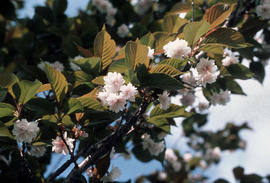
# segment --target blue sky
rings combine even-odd
[[[245,167],[246,173],[252,173],[256,172],[262,175],[270,174],[269,166],[270,162],[270,147],[267,140],[270,139],[270,115],[269,111],[270,107],[270,68],[269,64],[266,68],[266,77],[263,86],[254,80],[238,81],[248,96],[242,96],[232,95],[230,104],[223,106],[211,107],[210,112],[209,122],[204,129],[218,130],[224,127],[226,123],[232,121],[238,124],[240,124],[247,121],[253,129],[252,131],[245,131],[240,134],[248,143],[245,151],[239,150],[235,152],[223,152],[222,161],[217,165],[212,167],[204,173],[210,177],[210,182],[220,177],[230,180],[230,182],[235,182],[232,172],[232,168],[239,165]],[[131,160],[127,161],[120,157],[112,161],[113,166],[119,166],[122,172],[120,180],[126,180],[130,178],[133,178],[141,174],[147,174],[157,169],[161,169],[160,163],[156,161],[153,161],[147,164],[138,162],[133,156]],[[176,147],[183,153],[188,150],[183,137],[179,136],[182,132],[180,119],[178,121],[178,127],[172,129],[173,135],[168,136],[166,140],[169,147]],[[68,8],[66,12],[69,16],[75,16],[79,8],[84,9],[89,1],[87,0],[69,0]],[[18,13],[22,17],[27,16],[31,17],[34,13],[34,6],[44,4],[45,0],[27,0],[25,8]],[[55,155],[49,168],[48,171],[52,171],[64,162],[67,157],[64,157],[60,155]],[[175,98],[174,102],[179,102],[179,98]]]

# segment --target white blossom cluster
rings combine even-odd
[[[126,106],[127,100],[134,102],[135,100],[135,96],[136,96],[138,92],[136,88],[130,83],[129,82],[126,86],[124,80],[121,74],[119,73],[113,72],[115,73],[110,72],[104,77],[105,85],[102,89],[103,90],[98,93],[98,97],[101,101],[103,106],[108,106],[110,110],[117,113],[118,112]]]
[[[128,26],[125,24],[123,24],[117,28],[117,35],[122,38],[127,37],[128,36],[130,32]]]
[[[180,171],[180,170],[182,166],[181,162],[178,161],[178,158],[175,153],[172,149],[166,149],[165,154],[165,160],[168,161],[174,170],[176,172]]]
[[[75,139],[74,139],[67,137],[67,132],[64,132],[63,137],[65,141],[65,142],[64,142],[60,136],[57,136],[56,139],[53,139],[52,144],[53,145],[52,150],[53,151],[60,154],[60,153],[64,153],[62,154],[67,155],[69,152],[67,147],[65,144],[66,141],[66,143],[69,147],[70,151],[72,152],[74,147],[73,143]]]
[[[256,11],[257,15],[262,17],[264,19],[270,19],[270,0],[262,0],[260,6],[259,4],[256,8]]]
[[[37,121],[28,122],[26,119],[20,119],[22,120],[18,120],[14,123],[14,127],[12,131],[12,132],[15,137],[15,139],[19,142],[23,142],[30,143],[32,142],[34,138],[36,138],[38,133],[40,129],[39,129]]]
[[[164,151],[165,147],[165,145],[163,141],[159,142],[156,142],[152,139],[151,138],[149,134],[143,134],[141,138],[142,138],[143,142],[142,140],[143,149],[145,150],[147,149],[150,153],[150,154],[154,156],[158,156],[160,153]]]
[[[36,66],[39,68],[43,71],[45,71],[45,64],[46,64],[58,71],[62,72],[64,69],[64,68],[63,64],[58,61],[53,62],[55,63],[51,63],[49,62],[45,61],[40,63]]]
[[[114,182],[115,179],[119,178],[121,174],[121,170],[117,167],[112,167],[111,171],[107,174],[108,175],[103,176],[102,180],[104,183],[109,182]]]
[[[115,19],[114,17],[117,12],[117,9],[113,7],[113,5],[107,0],[93,0],[92,2],[95,7],[102,13],[105,13],[106,14],[106,18],[107,24],[110,24],[108,25],[113,26],[115,23]]]
[[[188,46],[188,42],[182,39],[177,38],[176,40],[172,41],[171,41],[165,45],[163,47],[165,55],[170,58],[174,58],[181,59],[188,56],[191,52],[191,48],[189,47]]]
[[[205,156],[205,159],[209,161],[218,161],[220,159],[221,155],[221,149],[218,147],[216,147],[212,149],[208,149]]]
[[[163,91],[163,92],[162,94],[158,94],[160,104],[160,108],[164,110],[167,110],[169,107],[171,103],[171,98],[170,100],[169,93],[167,91]]]
[[[226,105],[230,100],[230,94],[231,92],[227,90],[223,91],[222,89],[220,93],[214,93],[211,97],[211,104],[215,105],[219,104],[220,105]]]
[[[136,6],[135,10],[139,15],[143,15],[144,13],[148,11],[148,10],[153,4],[153,0],[138,0],[136,4]]]

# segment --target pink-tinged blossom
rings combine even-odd
[[[182,80],[183,82],[188,84],[192,86],[196,86],[196,81],[195,77],[194,77],[192,72],[187,72],[182,75]]]
[[[198,73],[200,80],[204,88],[208,82],[210,84],[215,82],[219,74],[218,68],[215,64],[215,62],[214,60],[210,60],[207,58],[201,58],[199,63],[197,64],[196,69]]]
[[[31,146],[30,155],[33,156],[37,157],[38,158],[44,156],[44,155],[46,151],[46,147],[44,146]]]
[[[225,66],[230,66],[228,65],[239,63],[239,60],[237,56],[236,58],[236,56],[232,54],[233,55],[229,55],[225,57],[222,61],[222,64]]]
[[[163,181],[166,180],[167,176],[167,173],[165,172],[159,172],[158,175],[158,177],[157,177],[159,181]]]
[[[171,41],[164,46],[163,45],[164,52],[167,57],[172,58],[183,59],[181,58],[186,57],[191,53],[191,49],[192,48],[188,47],[188,42],[182,39],[177,38],[176,40],[172,41]]]
[[[130,101],[135,102],[135,97],[138,93],[137,88],[135,87],[130,83],[129,83],[126,85],[121,86],[120,90],[122,95],[125,99]]]
[[[36,138],[39,131],[39,129],[37,121],[28,122],[26,119],[21,119],[23,120],[18,120],[14,123],[14,127],[12,131],[13,135],[14,135],[16,140],[19,142],[24,142],[31,143],[34,138]]]
[[[182,105],[187,106],[191,106],[195,101],[195,95],[192,93],[188,93],[184,95],[183,95],[181,99],[180,100],[182,104]]]
[[[163,94],[158,94],[159,99],[160,103],[160,108],[164,110],[167,110],[169,107],[171,103],[171,98],[170,100],[169,93],[167,91],[163,91]]]
[[[214,105],[220,104],[221,105],[226,105],[230,100],[230,96],[231,92],[227,90],[223,91],[219,92],[221,93],[215,93],[212,95],[210,99],[211,99],[211,103]]]
[[[158,156],[160,153],[164,151],[165,147],[165,145],[163,141],[159,142],[155,142],[154,140],[150,138],[150,135],[146,134],[145,133],[142,137],[143,142],[142,140],[143,149],[145,150],[147,149],[150,153],[150,154],[154,156]]]
[[[209,103],[207,102],[201,102],[198,104],[198,108],[200,112],[202,112],[208,109],[209,107]]]
[[[125,81],[120,73],[114,72],[109,72],[104,78],[105,85],[104,88],[105,88],[107,92],[118,92],[123,84],[125,83]]]
[[[153,59],[154,49],[150,49],[152,48],[148,46],[148,57],[151,59]]]
[[[62,154],[67,155],[69,152],[67,147],[64,142],[60,136],[57,136],[56,139],[53,139],[52,144],[53,145],[52,150],[53,151],[60,154],[60,153],[64,153]],[[66,131],[63,135],[64,140],[65,138],[66,143],[69,147],[70,151],[72,152],[74,147],[73,143],[75,139],[74,139],[67,137],[67,133]]]
[[[129,29],[127,25],[125,24],[123,24],[117,28],[117,35],[122,38],[127,37],[129,33]]]
[[[117,113],[122,109],[125,107],[126,103],[126,98],[121,94],[110,93],[107,99],[107,100],[109,107],[110,110]]]

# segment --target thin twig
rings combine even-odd
[[[193,23],[194,19],[194,0],[192,0],[192,20],[191,20]]]

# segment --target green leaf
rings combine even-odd
[[[87,109],[97,111],[102,112],[106,110],[106,107],[102,106],[100,102],[92,98],[88,97],[81,97],[77,98],[81,103],[83,107],[85,107]]]
[[[168,13],[169,14],[177,14],[190,11],[192,7],[190,3],[186,3],[178,2],[180,3],[176,3]]]
[[[0,103],[0,110],[1,108],[0,113],[0,117],[13,116],[13,114],[15,111],[15,107],[10,104],[6,103]]]
[[[16,99],[18,102],[18,104],[24,104],[28,102],[31,98],[33,98],[41,86],[42,84],[41,82],[37,81],[32,82],[27,80],[23,80],[13,85],[12,90],[13,88],[13,92],[15,95]]]
[[[163,60],[162,61],[158,63],[158,65],[161,64],[165,64],[173,67],[179,70],[180,70],[184,69],[187,64],[187,60],[183,60],[172,58],[171,59],[167,59]]]
[[[113,61],[110,65],[108,71],[110,72],[114,72],[123,73],[131,67],[127,65],[125,59],[118,59],[120,60]]]
[[[183,31],[180,31],[181,27],[182,29],[184,25],[185,26],[188,22],[186,19],[182,19],[178,16],[180,15],[166,15],[164,18],[162,26],[163,31],[173,33],[178,33]]]
[[[152,88],[157,88],[165,90],[175,90],[183,88],[183,86],[181,82],[173,78],[166,74],[162,73],[151,73],[153,74],[148,74],[145,76],[141,78],[142,77],[138,77],[142,86]]]
[[[170,124],[166,118],[158,118],[158,117],[156,118],[155,117],[147,119],[147,123],[148,122],[155,125],[157,127],[164,131],[164,132],[169,133],[170,133]]]
[[[227,89],[231,91],[231,93],[236,94],[246,95],[243,91],[240,85],[235,81],[231,79],[227,78],[220,78],[218,81],[223,88],[221,89],[225,90]]]
[[[187,117],[191,115],[192,113],[185,112],[185,108],[186,107],[173,104],[170,104],[169,108],[166,110],[161,109],[159,105],[156,105],[153,110],[152,110],[150,114],[150,118],[168,118],[183,117]]]
[[[46,63],[45,68],[45,72],[47,76],[48,80],[50,83],[53,91],[55,95],[56,100],[61,104],[68,90],[68,83],[64,75],[60,72],[54,69],[48,65]]]
[[[102,62],[100,58],[98,57],[91,57],[89,58],[83,58],[76,60],[72,61],[76,64],[79,65],[82,70],[88,74],[90,74],[94,76],[97,76],[102,70]]]
[[[7,89],[4,88],[0,88],[0,102],[2,102],[5,98],[7,93]]]
[[[224,46],[220,45],[219,46],[217,45],[212,45],[206,44],[208,45],[205,45],[201,47],[200,46],[200,50],[205,52],[209,55],[207,56],[214,58],[216,54],[223,55],[224,51]]]
[[[135,69],[139,64],[145,64],[147,68],[149,66],[148,49],[148,47],[137,42],[132,41],[128,41],[125,48],[125,53],[126,57],[125,61],[127,65],[127,66],[132,67]]]
[[[261,64],[263,63],[257,62],[251,62],[249,66],[249,67],[252,73],[253,72],[255,74],[254,77],[256,79],[261,83],[263,83],[265,76],[265,70],[263,65]]]
[[[227,180],[223,179],[218,179],[213,182],[215,183],[229,183]]]
[[[100,57],[102,61],[102,68],[103,70],[111,63],[112,59],[116,52],[116,45],[115,41],[111,39],[111,36],[105,31],[107,30],[101,30],[96,36],[94,42],[94,56]]]
[[[144,45],[149,46],[152,48],[154,45],[155,38],[154,37],[152,33],[147,33],[147,34],[143,36],[140,40],[140,43]]]
[[[208,9],[203,18],[203,20],[206,20],[210,25],[210,29],[212,29],[220,25],[221,24],[229,17],[233,10],[236,4],[231,4],[229,8],[225,8],[228,7],[228,4],[222,3],[218,3],[212,6],[212,7]]]
[[[73,73],[75,81],[75,86],[73,87],[75,87],[81,84],[85,84],[90,83],[93,78],[92,79],[91,75],[88,74],[83,71],[76,71]]]
[[[93,83],[97,85],[104,85],[104,76],[99,76],[97,77],[91,81]]]
[[[154,49],[155,47],[155,52],[157,53],[161,53],[163,50],[163,46],[167,44],[167,43],[176,39],[177,35],[176,33],[160,32],[156,32],[153,34],[155,38]]]
[[[55,106],[54,103],[53,103],[46,99],[38,97],[33,97],[32,99],[27,102],[28,103],[23,106],[26,107],[29,111],[33,111],[34,112],[34,116],[39,117],[44,116],[42,115],[52,114],[56,111],[54,111]]]
[[[254,75],[247,67],[241,64],[231,64],[227,69],[231,75],[235,78],[239,79],[243,79],[244,80],[252,78]]]
[[[188,43],[191,47],[194,47],[199,39],[200,39],[200,37],[207,33],[209,30],[210,26],[206,21],[202,21],[200,22],[192,22],[186,25],[184,29],[184,38]]]
[[[183,119],[182,125],[186,136],[190,136],[191,134],[195,132],[194,125],[195,124],[197,124],[198,127],[204,126],[202,125],[206,124],[207,120],[207,114],[195,114],[189,117],[184,120]]]
[[[75,98],[69,98],[69,99],[65,105],[64,107],[66,112],[64,113],[69,114],[80,112],[84,111],[83,110],[83,107],[80,101],[81,100],[79,100]]]
[[[15,97],[12,90],[12,86],[19,81],[19,80],[15,74],[11,73],[2,72],[4,73],[0,73],[0,86],[3,88],[7,88],[9,93],[11,94],[14,99]]]
[[[7,126],[4,125],[4,123],[0,122],[0,137],[10,137],[8,138],[14,139],[14,138],[10,132]]]
[[[149,71],[151,73],[163,73],[173,77],[176,76],[183,74],[184,73],[176,69],[175,68],[165,64],[158,64]]]
[[[246,43],[246,42],[242,34],[241,33],[229,28],[219,28],[207,36],[206,38],[203,42],[204,44],[218,46],[224,46],[232,48],[244,48],[250,46],[250,44]]]

